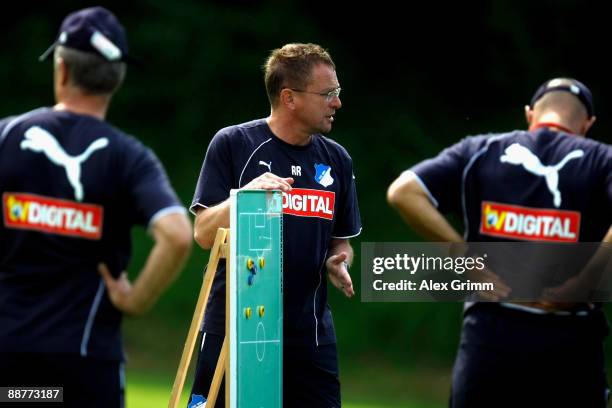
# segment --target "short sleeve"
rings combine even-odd
[[[234,178],[232,174],[232,160],[228,134],[220,131],[212,139],[208,147],[198,180],[190,209],[193,214],[197,206],[206,208],[213,206],[222,202],[228,198],[232,187],[232,181]]]
[[[157,219],[162,216],[169,213],[185,213],[185,209],[181,204],[177,196],[170,183],[166,173],[161,163],[153,151],[141,145],[137,146],[132,145],[130,154],[133,158],[128,172],[127,183],[127,188],[131,197],[130,204],[132,206],[136,223],[143,225],[149,225]]]
[[[607,201],[608,206],[611,211],[612,209],[612,146],[606,145],[605,150],[603,164],[604,162],[604,174],[606,174],[605,179],[605,190]]]
[[[10,118],[5,118],[0,120],[0,149],[2,146],[4,141],[7,136],[8,132],[10,131],[10,127],[7,126],[14,117],[8,117]]]
[[[421,162],[412,167],[409,171],[413,172],[417,177],[418,181],[428,194],[433,204],[442,212],[454,212],[460,210],[461,200],[461,188],[463,173],[466,166],[474,149],[470,148],[472,144],[470,138],[466,138],[452,146],[445,149],[435,157]]]
[[[340,204],[337,210],[336,221],[333,228],[332,234],[332,238],[343,239],[354,237],[360,234],[362,228],[356,190],[355,177],[353,171],[352,160],[348,156],[344,169],[343,179],[344,185],[342,190],[343,194],[340,198]]]

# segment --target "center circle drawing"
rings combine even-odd
[[[256,336],[256,353],[258,361],[261,362],[263,361],[265,354],[265,342],[266,338],[265,333],[265,328],[263,323],[259,322],[257,327]]]

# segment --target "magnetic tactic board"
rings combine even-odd
[[[231,407],[250,408],[282,408],[282,384],[283,360],[282,355],[283,319],[282,270],[282,194],[277,191],[251,190],[231,190],[230,231],[231,252],[230,257],[230,318],[229,322],[230,344],[230,395]]]

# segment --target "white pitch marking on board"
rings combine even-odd
[[[257,341],[259,340],[255,340],[251,341],[241,341],[240,344],[250,344],[267,343],[280,343],[280,340],[263,340]]]
[[[249,246],[248,250],[253,251],[272,251],[271,223],[266,222],[264,226],[258,227],[254,227],[254,224],[257,225],[257,216],[264,214],[264,213],[240,213],[240,217],[244,217],[249,216],[249,225],[252,231],[256,229],[262,230],[261,229],[265,230],[264,234],[258,235],[256,239],[253,235],[249,235]],[[271,215],[274,213],[265,213],[266,215]],[[255,238],[257,241],[256,243],[252,243]]]
[[[257,327],[256,336],[257,342],[255,347],[256,351],[257,358],[259,362],[262,362],[265,356],[265,337],[266,339],[265,332],[265,328],[262,322],[259,322]],[[261,343],[263,349],[260,356],[260,349],[259,347]],[[260,338],[260,330],[261,328],[262,336],[263,340],[259,340]]]

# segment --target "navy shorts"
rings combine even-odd
[[[63,387],[63,403],[29,403],[21,402],[15,405],[21,408],[32,407],[47,407],[80,408],[84,407],[93,408],[121,408],[125,407],[124,398],[124,382],[123,363],[116,361],[99,360],[70,354],[22,353],[0,353],[0,386],[7,387],[13,386],[48,387]]]
[[[607,323],[602,311],[592,311],[586,316],[563,316],[535,314],[490,303],[481,303],[471,307],[465,315],[459,348],[453,371],[450,408],[509,407],[562,407],[605,408],[609,394],[603,349],[603,343],[608,331]]]
[[[316,347],[307,347],[285,346],[283,350],[283,406],[295,408],[336,408],[341,406],[340,387],[336,344],[329,344]],[[190,402],[194,395],[207,397],[224,337],[207,332],[202,350],[199,354],[194,382],[191,392]],[[222,381],[215,408],[224,408],[224,381]]]

